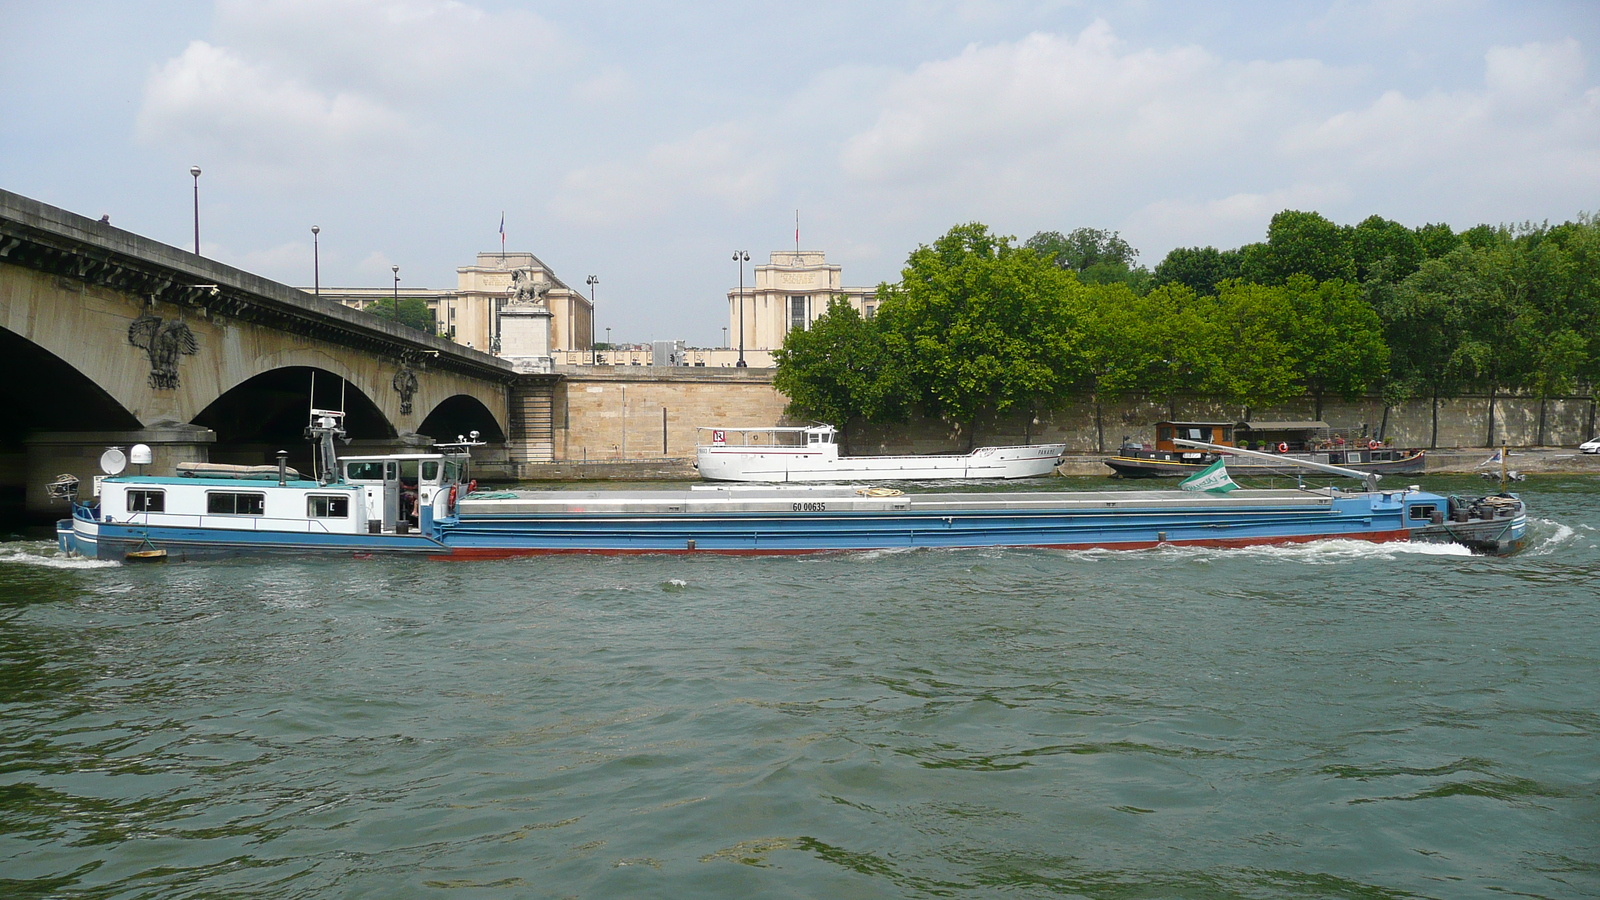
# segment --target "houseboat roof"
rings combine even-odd
[[[1236,428],[1255,431],[1305,431],[1330,430],[1331,426],[1327,423],[1322,421],[1251,421],[1237,423]]]

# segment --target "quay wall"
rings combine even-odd
[[[1436,436],[1432,400],[1423,397],[1386,410],[1377,396],[1349,402],[1325,397],[1320,410],[1309,395],[1271,408],[1249,409],[1198,396],[1180,396],[1170,402],[1136,397],[1098,404],[1082,399],[1061,409],[982,416],[968,435],[942,420],[922,418],[906,424],[882,426],[851,422],[843,449],[850,454],[938,453],[991,444],[1063,442],[1072,454],[1096,454],[1114,450],[1123,440],[1154,441],[1154,423],[1168,418],[1217,421],[1322,419],[1353,440],[1382,436],[1395,446],[1427,448],[1535,447],[1572,447],[1595,434],[1596,404],[1588,397],[1554,398],[1543,403],[1541,440],[1541,403],[1537,398],[1499,395],[1491,400],[1486,394],[1439,399]],[[680,471],[693,455],[698,427],[758,427],[799,424],[784,417],[785,398],[773,389],[771,369],[563,366],[551,403],[555,466],[526,466],[522,477],[571,477],[582,470],[613,478],[631,470],[659,475],[662,469],[623,466],[613,471],[597,464],[655,461]]]

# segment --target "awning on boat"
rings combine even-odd
[[[1235,429],[1262,432],[1299,431],[1327,431],[1332,429],[1328,423],[1321,421],[1256,421],[1254,422],[1238,422]]]

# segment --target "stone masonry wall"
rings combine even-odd
[[[552,406],[556,461],[692,458],[699,427],[756,427],[795,424],[783,416],[786,399],[771,387],[771,369],[680,369],[600,366],[563,368]],[[1097,453],[1115,449],[1125,436],[1138,441],[1154,441],[1154,423],[1169,418],[1201,420],[1306,420],[1318,418],[1314,398],[1302,397],[1277,407],[1249,410],[1202,397],[1179,397],[1172,402],[1135,398],[1100,405],[1080,400],[1058,410],[981,417],[970,436],[939,420],[921,419],[905,425],[879,426],[851,423],[843,450],[855,455],[944,452],[994,444],[1065,442],[1070,453]],[[1348,402],[1325,398],[1319,417],[1349,437],[1369,438],[1381,433],[1394,445],[1408,447],[1486,447],[1503,443],[1520,448],[1539,445],[1540,402],[1537,398],[1498,396],[1494,400],[1494,427],[1491,441],[1488,396],[1469,396],[1439,400],[1437,443],[1434,439],[1431,400],[1422,397],[1386,411],[1377,397]],[[1589,398],[1563,398],[1544,403],[1544,445],[1571,447],[1595,434],[1596,409]],[[662,408],[666,408],[666,450],[662,445]]]

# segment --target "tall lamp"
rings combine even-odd
[[[739,315],[739,355],[735,367],[748,367],[744,357],[744,345],[745,339],[744,314],[743,266],[750,258],[748,251],[735,251],[732,258],[739,264],[739,289],[738,293]]]

